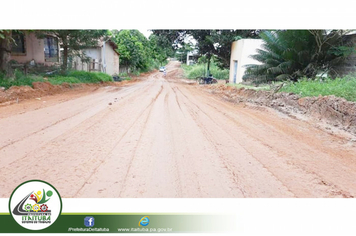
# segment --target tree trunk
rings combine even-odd
[[[0,72],[5,73],[6,75],[8,68],[8,62],[10,61],[11,55],[11,51],[12,45],[11,41],[12,33],[9,29],[9,31],[4,31],[4,33],[3,33],[5,37],[4,39],[0,39]]]
[[[210,62],[211,56],[209,53],[207,56],[207,77],[210,77]]]
[[[63,47],[63,59],[62,70],[65,71],[66,71],[68,67],[67,63],[68,65],[68,47],[69,46],[65,45]]]

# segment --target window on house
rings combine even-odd
[[[49,37],[44,38],[44,45],[45,61],[50,62],[58,62],[58,54],[59,50],[58,45],[58,39],[53,37]]]
[[[12,37],[14,40],[12,46],[12,54],[26,54],[25,40],[25,36],[24,33],[20,32],[14,32],[12,33]]]

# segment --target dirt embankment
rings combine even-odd
[[[207,87],[209,92],[221,95],[225,99],[232,102],[248,102],[259,105],[271,107],[289,115],[298,114],[304,114],[325,122],[331,125],[342,129],[352,133],[352,134],[356,135],[356,103],[345,100],[345,99],[333,96],[305,97],[301,97],[295,94],[282,92],[276,93],[269,91],[256,91],[256,90],[240,88],[241,89],[219,84],[221,85],[211,85]]]
[[[86,91],[89,89],[96,89],[100,87],[107,86],[112,86],[119,87],[137,82],[141,78],[157,71],[155,71],[144,73],[139,76],[134,76],[131,80],[127,81],[117,82],[104,82],[96,84],[74,84],[64,83],[60,85],[54,85],[48,82],[33,82],[32,87],[28,86],[11,86],[8,90],[2,91],[0,89],[0,105],[7,105],[18,102],[28,99],[37,98],[50,95],[53,95],[70,91]]]

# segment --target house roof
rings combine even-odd
[[[109,39],[105,42],[110,45],[117,54],[120,55],[120,53],[115,50],[118,49],[118,45],[110,39]],[[98,45],[95,47],[103,47],[103,45],[105,41],[106,40],[101,39],[98,41]]]
[[[114,50],[119,56],[120,54],[121,53],[117,52],[118,46],[117,44],[110,40],[107,41],[107,42]]]

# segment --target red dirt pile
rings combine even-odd
[[[225,99],[232,102],[248,102],[274,108],[284,113],[289,114],[296,113],[305,114],[334,126],[350,132],[356,135],[356,103],[348,101],[346,99],[333,96],[305,97],[301,97],[295,94],[282,92],[276,93],[269,91],[258,91],[250,89],[246,89],[242,88],[238,89],[230,86],[220,85],[213,85],[207,86],[209,92],[218,94]]]
[[[72,84],[64,83],[60,85],[54,85],[48,82],[35,82],[32,84],[33,88],[29,86],[13,86],[8,89],[4,91],[0,91],[0,104],[6,105],[15,101],[21,101],[27,99],[36,98],[44,96],[57,94],[68,91],[77,90],[84,90],[90,88],[95,88],[103,86],[123,86],[123,84],[119,82],[106,82],[98,84]]]

